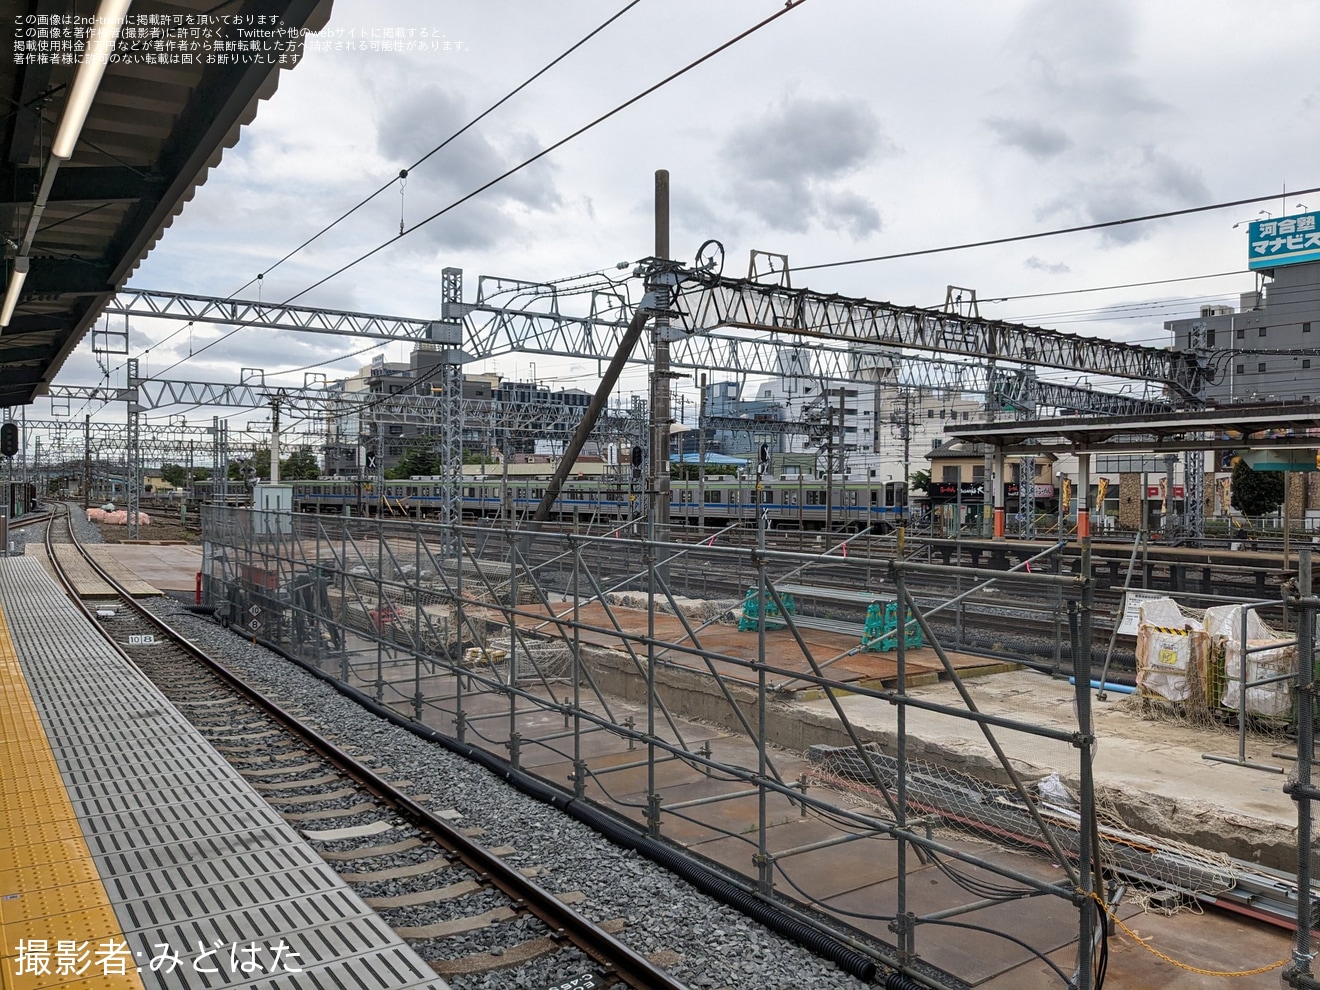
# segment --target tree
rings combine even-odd
[[[181,488],[186,486],[188,478],[188,474],[187,469],[180,465],[171,463],[165,463],[161,465],[160,476],[164,481],[177,488]]]
[[[416,476],[429,476],[442,474],[442,468],[439,458],[434,449],[434,441],[428,437],[415,437],[408,442],[398,466],[385,472],[385,477],[389,479],[403,480]]]
[[[909,482],[910,488],[928,493],[932,479],[930,471],[926,470],[919,470],[911,473],[909,477]]]
[[[270,448],[262,448],[255,451],[251,458],[244,458],[231,462],[228,468],[227,476],[231,480],[260,479],[268,479],[270,475]]]
[[[671,465],[671,475],[674,479],[687,480],[698,480],[700,475],[700,464],[683,463]],[[705,473],[708,478],[734,475],[738,473],[741,465],[720,463],[722,464],[706,464]]]
[[[1232,506],[1248,516],[1260,516],[1276,511],[1284,501],[1284,481],[1282,472],[1255,471],[1243,459],[1238,459],[1234,465],[1231,476]]]
[[[304,447],[291,454],[288,458],[281,461],[281,481],[313,480],[318,478],[320,474],[319,465],[316,457],[309,449]]]
[[[177,488],[186,488],[190,478],[195,481],[209,480],[211,473],[210,469],[195,467],[190,471],[182,465],[170,463],[164,463],[161,468],[160,474],[163,480]]]
[[[271,480],[271,454],[269,448],[262,448],[255,451],[251,458],[241,458],[230,462],[226,476],[231,480]],[[302,447],[280,461],[281,482],[319,478],[320,474],[319,463],[310,449]],[[199,479],[204,477],[199,470],[193,473]]]

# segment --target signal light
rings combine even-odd
[[[7,457],[12,457],[18,453],[19,447],[19,433],[17,424],[10,422],[5,422],[0,428],[0,455]]]

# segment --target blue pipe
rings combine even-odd
[[[1130,695],[1136,692],[1136,688],[1133,686],[1110,683],[1103,684],[1099,681],[1091,680],[1090,685],[1091,689]],[[1076,681],[1075,677],[1069,677],[1069,685],[1075,685]]]

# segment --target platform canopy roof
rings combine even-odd
[[[705,463],[712,465],[733,466],[741,466],[748,464],[748,458],[734,457],[717,453],[707,452],[705,456]],[[681,455],[674,454],[670,456],[671,463],[696,464],[701,463],[702,454],[697,453],[685,453]]]
[[[945,434],[954,439],[985,444],[1004,453],[1023,454],[1042,452],[1103,452],[1130,453],[1283,448],[1288,447],[1320,447],[1320,403],[1271,403],[1267,404],[1236,404],[1140,417],[1086,417],[980,423],[963,423],[947,428]]]
[[[81,65],[76,59],[41,54],[41,41],[58,44],[73,36],[67,17],[89,18],[99,9],[96,0],[0,0],[0,90],[8,97],[0,137],[4,248],[0,292],[8,292],[18,270],[27,269],[9,324],[0,329],[0,406],[25,405],[44,390],[110,299],[155,244],[255,115],[259,101],[273,95],[281,69],[291,68],[302,49],[298,44],[289,56],[231,58],[239,26],[256,23],[315,31],[327,21],[333,0],[134,0],[124,21],[138,30],[121,32],[113,58],[107,64],[69,158],[52,154]],[[191,51],[192,61],[160,54],[185,49],[167,42],[184,34],[202,43]]]

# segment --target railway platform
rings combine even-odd
[[[54,988],[329,987],[446,989],[446,984],[382,922],[132,665],[108,645],[33,558],[11,557],[0,559],[0,983],[4,990]]]

